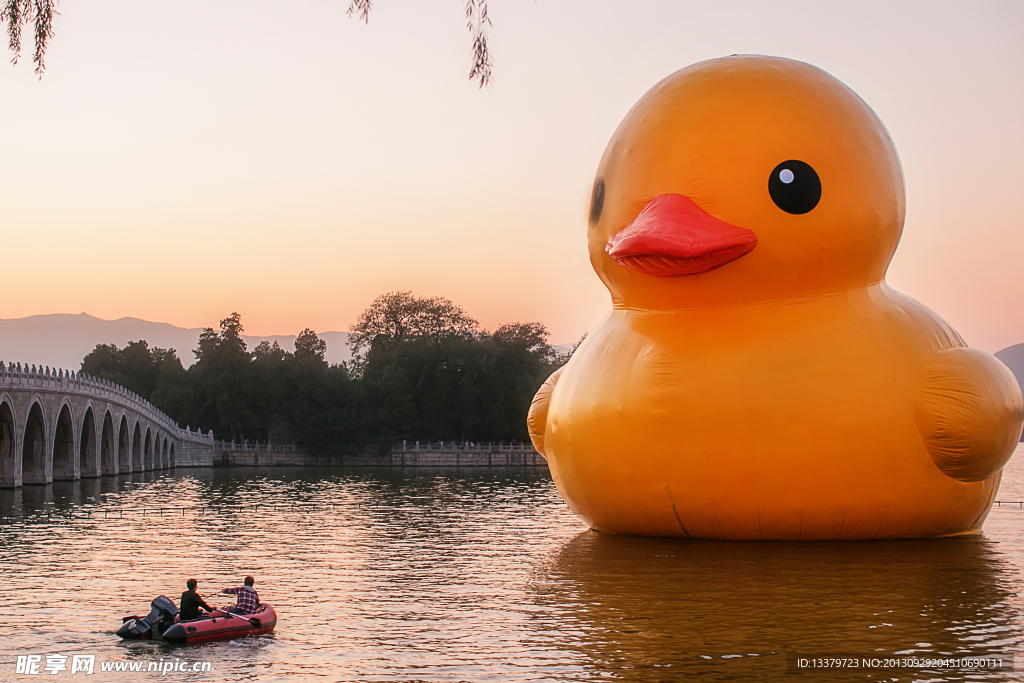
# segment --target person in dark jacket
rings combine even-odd
[[[187,581],[187,591],[182,593],[179,609],[180,621],[187,621],[200,618],[204,614],[200,611],[200,607],[209,612],[214,610],[196,593],[197,582],[194,578]]]

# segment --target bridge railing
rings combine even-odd
[[[147,416],[166,430],[184,440],[212,444],[214,440],[212,432],[204,436],[200,431],[191,431],[188,427],[182,428],[172,419],[149,402],[122,386],[110,381],[84,374],[66,370],[25,364],[17,363],[5,363],[0,360],[0,389],[11,388],[21,389],[30,387],[51,391],[61,391],[92,396],[102,399],[113,401]]]
[[[238,443],[216,440],[215,443],[215,452],[249,452],[260,453],[283,452],[301,452],[300,448],[293,444],[267,443],[245,441]]]
[[[407,440],[402,443],[392,446],[392,452],[453,452],[476,453],[497,453],[518,452],[531,453],[535,452],[531,443],[515,442],[462,442],[440,441],[411,442]]]
[[[467,442],[429,441],[409,443],[407,439],[407,443],[392,445],[391,453],[439,453],[454,452],[471,454],[506,453],[518,453],[531,454],[536,452],[531,444],[516,442]],[[259,453],[304,452],[302,448],[293,444],[267,443],[247,440],[239,443],[217,440],[213,443],[215,452],[248,452]]]

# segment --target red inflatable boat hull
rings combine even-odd
[[[195,620],[175,623],[162,636],[165,641],[176,644],[189,644],[217,640],[223,640],[268,633],[274,630],[277,620],[276,613],[271,605],[261,604],[255,613],[245,615],[229,614],[221,610],[216,610],[206,617]]]

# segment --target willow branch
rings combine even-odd
[[[9,48],[13,54],[12,63],[16,65],[20,55],[21,47],[21,34],[25,11],[27,10],[27,0],[5,0],[2,11],[0,9],[0,20],[7,23],[6,29],[9,41]]]
[[[349,17],[356,16],[358,20],[360,20],[368,24],[369,13],[372,8],[372,0],[351,0],[347,13]]]
[[[469,80],[476,80],[480,88],[490,84],[493,80],[492,70],[493,62],[488,48],[487,35],[487,29],[491,24],[488,13],[487,0],[466,0],[466,7],[467,27],[472,36],[473,64],[469,76]]]
[[[55,8],[55,0],[35,0],[35,47],[33,55],[33,61],[36,65],[35,72],[40,78],[45,69],[44,57],[49,41],[53,35],[53,18],[56,13]]]
[[[23,27],[28,24],[34,24],[34,39],[33,60],[36,74],[41,77],[45,69],[45,53],[50,40],[54,36],[53,21],[56,14],[56,0],[4,0],[0,12],[0,21],[6,24],[9,48],[12,53],[12,64],[17,64],[21,54],[22,44],[21,40]]]

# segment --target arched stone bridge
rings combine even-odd
[[[0,361],[0,487],[9,488],[55,481],[164,469],[209,458],[213,450],[213,436],[180,428],[172,419],[132,392],[108,381],[70,372],[16,365],[5,365]]]

